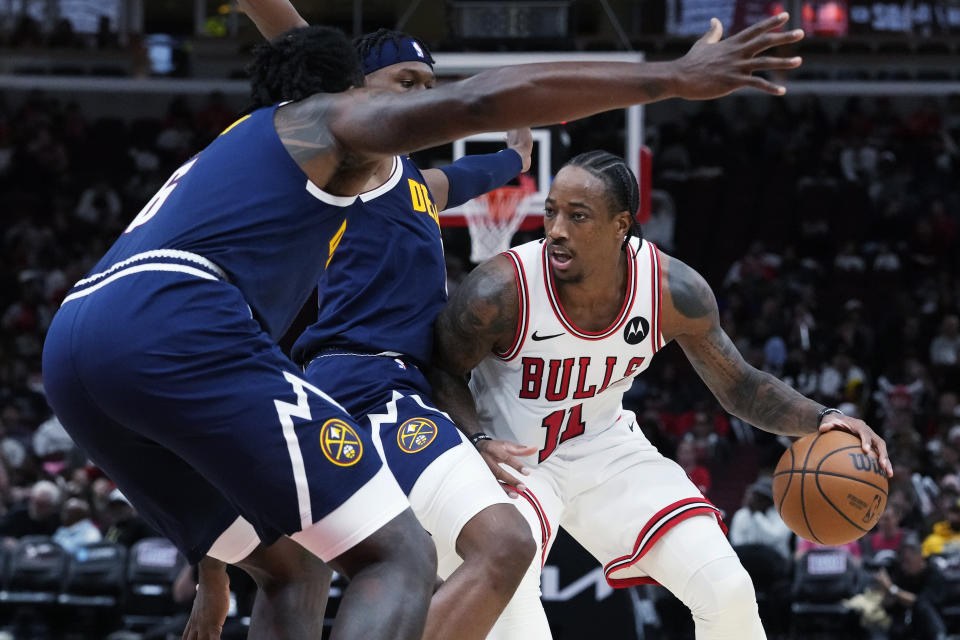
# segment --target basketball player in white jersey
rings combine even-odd
[[[523,244],[476,268],[455,291],[436,323],[437,372],[434,380],[435,400],[469,433],[498,479],[518,490],[533,508],[525,510],[543,549],[490,637],[528,640],[551,637],[538,597],[539,571],[560,526],[602,563],[608,584],[617,588],[657,581],[692,609],[698,640],[750,640],[764,638],[752,583],[725,536],[718,510],[704,498],[676,463],[662,456],[640,431],[632,412],[623,409],[622,396],[662,346],[676,339],[699,374],[727,411],[764,430],[791,436],[840,427],[860,436],[864,451],[877,456],[888,474],[893,475],[884,441],[863,422],[805,398],[779,380],[748,365],[720,326],[716,301],[706,281],[691,268],[631,234],[639,198],[636,178],[622,159],[600,150],[575,157],[556,176],[545,204],[545,241]],[[519,483],[500,463],[528,472]],[[440,558],[441,572],[457,560]],[[461,377],[472,370],[468,391]]]

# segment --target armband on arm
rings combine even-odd
[[[505,184],[520,173],[522,168],[522,160],[519,153],[512,149],[505,149],[496,153],[464,156],[452,164],[439,168],[447,177],[449,184],[446,208],[453,208]]]

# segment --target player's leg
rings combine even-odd
[[[178,456],[157,443],[118,424],[100,410],[83,389],[82,382],[73,375],[73,366],[68,355],[71,349],[62,331],[56,329],[51,333],[44,363],[45,386],[59,418],[70,427],[72,435],[81,447],[125,493],[155,530],[170,539],[195,563],[204,552],[241,567],[254,578],[259,587],[251,620],[251,638],[316,639],[321,633],[331,571],[327,566],[299,545],[284,537],[269,547],[259,545],[251,552],[251,546],[260,544],[257,534],[218,490]],[[228,592],[224,589],[195,600],[194,607],[208,607],[209,611],[193,611],[190,621],[198,634],[222,624],[227,605],[219,597],[228,598]],[[175,498],[172,510],[166,501],[154,498],[157,490]],[[222,565],[211,564],[212,570],[226,580],[226,573]],[[68,309],[61,319],[70,319],[72,309]]]
[[[638,567],[670,591],[690,609],[694,619],[697,640],[761,640],[766,638],[758,612],[755,593],[751,578],[742,565],[713,516],[699,515],[682,521],[665,533],[637,563]]]
[[[666,587],[690,608],[694,618],[698,640],[756,639],[764,638],[751,579],[742,566],[719,525],[717,509],[707,502],[677,464],[661,456],[638,430],[631,431],[632,416],[628,413],[599,437],[576,443],[576,456],[567,462],[563,492],[570,496],[561,525],[604,565],[605,576],[612,587],[623,587],[655,581]]]
[[[538,468],[523,478],[527,488],[514,503],[527,521],[538,544],[538,552],[528,566],[518,587],[488,636],[486,640],[550,640],[552,636],[540,596],[540,581],[541,571],[556,535],[555,525],[561,518],[563,506],[544,469]],[[438,568],[442,573],[445,568],[442,559]]]
[[[331,640],[347,638],[426,638],[423,631],[427,615],[426,607],[419,604],[429,602],[434,590],[436,571],[436,553],[433,543],[424,531],[412,511],[408,509],[361,542],[331,561],[331,565],[349,578],[349,584],[341,599]],[[410,536],[410,530],[418,530],[424,535]]]
[[[308,364],[305,374],[311,381],[335,380],[330,392],[355,415],[365,415],[370,424],[373,440],[402,488],[409,494],[414,511],[439,548],[466,559],[438,588],[431,602],[424,638],[484,638],[520,582],[535,551],[535,543],[526,524],[476,452],[446,415],[429,405],[429,386],[420,371],[412,364],[389,357],[334,352],[321,355]]]
[[[261,539],[268,543],[285,533],[322,560],[335,560],[389,524],[403,530],[406,543],[415,553],[377,543],[368,553],[356,553],[348,570],[365,575],[346,589],[370,594],[369,584],[376,581],[380,595],[406,599],[391,621],[363,614],[353,625],[346,615],[337,624],[347,629],[336,637],[419,638],[436,569],[432,557],[417,550],[430,548],[429,537],[407,512],[410,505],[374,450],[372,444],[330,398],[298,377],[296,368],[262,332],[236,290],[219,282],[176,281],[170,287],[108,286],[71,305],[102,297],[78,323],[83,340],[74,340],[72,365],[85,391],[110,418],[180,458],[219,491],[252,525],[246,543],[251,551]],[[142,493],[164,502],[168,512],[176,514],[182,499],[154,485]],[[173,521],[168,528],[173,531],[207,527],[209,523],[203,519]],[[140,461],[128,456],[111,460],[118,469],[132,468]],[[185,549],[194,561],[208,549]],[[115,327],[125,327],[124,340],[116,340]],[[411,557],[423,565],[411,572]],[[410,588],[413,580],[423,588]]]
[[[270,546],[259,546],[247,557],[236,563],[252,576],[258,587],[252,613],[249,638],[290,638],[315,639],[322,635],[324,615],[333,571],[330,567],[300,545],[286,537],[282,537]]]
[[[403,488],[410,487],[409,496],[413,509],[440,549],[452,549],[464,561],[444,581],[431,599],[424,639],[444,639],[454,637],[465,640],[485,638],[518,587],[536,551],[537,545],[526,522],[500,487],[474,448],[460,433],[447,416],[425,403],[419,395],[403,396],[397,393],[385,409],[386,419],[370,413],[371,423],[380,423],[378,429],[385,457]],[[418,429],[429,436],[418,445],[415,434]]]

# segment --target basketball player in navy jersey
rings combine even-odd
[[[305,380],[275,344],[322,275],[347,212],[384,158],[480,132],[551,123],[672,96],[700,99],[721,96],[748,84],[779,94],[784,89],[751,74],[758,69],[795,68],[800,59],[755,58],[762,49],[799,40],[801,33],[766,33],[786,21],[782,15],[723,42],[716,27],[678,62],[651,64],[550,64],[500,68],[436,90],[402,97],[362,88],[362,73],[341,33],[313,26],[283,35],[261,52],[253,84],[254,110],[177,170],[90,273],[70,290],[52,323],[44,347],[45,386],[50,402],[72,436],[137,505],[139,511],[194,562],[205,554],[242,565],[259,547],[285,535],[350,577],[334,632],[338,638],[417,638],[422,633],[434,575],[434,548],[409,509],[403,492],[371,449],[375,446],[337,402]],[[296,101],[278,106],[281,94]]]
[[[363,192],[348,217],[343,235],[318,285],[319,317],[293,345],[293,361],[304,365],[306,380],[323,384],[361,426],[373,429],[372,438],[442,555],[463,556],[463,563],[444,582],[432,598],[423,639],[483,640],[520,582],[537,548],[526,523],[473,448],[447,416],[432,407],[431,392],[423,373],[432,352],[433,320],[446,301],[446,270],[437,212],[447,206],[455,206],[500,185],[529,167],[532,139],[528,128],[510,133],[511,148],[499,153],[466,157],[448,167],[420,171],[405,155],[387,160]],[[400,92],[423,90],[433,86],[432,57],[424,44],[405,34],[382,29],[356,41],[368,86]]]
[[[716,300],[704,279],[691,268],[632,233],[639,200],[637,180],[623,159],[600,150],[575,157],[558,172],[545,202],[545,241],[524,244],[489,260],[470,273],[438,316],[436,327],[437,367],[433,370],[434,396],[461,426],[470,430],[494,473],[508,485],[517,480],[499,464],[529,468],[524,494],[537,507],[530,526],[542,536],[544,559],[560,525],[604,565],[605,578],[615,588],[658,581],[692,609],[698,640],[764,639],[751,581],[721,529],[718,509],[706,501],[679,466],[658,453],[641,432],[632,413],[623,409],[622,396],[663,345],[676,339],[697,372],[726,410],[760,429],[797,437],[818,430],[845,429],[861,437],[863,451],[876,456],[889,476],[893,474],[884,441],[864,422],[804,397],[779,380],[748,365],[720,326]],[[548,640],[551,634],[538,600],[539,557],[490,636],[497,640]],[[492,438],[533,447],[534,455],[508,461],[488,448]],[[472,371],[468,389],[462,376]]]
[[[362,427],[374,426],[373,439],[410,500],[415,512],[446,556],[462,555],[466,560],[432,597],[424,638],[484,638],[515,590],[537,548],[526,523],[509,501],[474,449],[448,418],[431,406],[430,391],[421,371],[431,355],[433,318],[446,301],[445,266],[437,213],[448,204],[453,207],[500,185],[529,167],[532,140],[529,129],[509,132],[509,149],[500,153],[466,157],[442,169],[419,171],[405,155],[387,159],[377,168],[345,222],[319,285],[319,318],[298,340],[293,351],[295,363],[306,364],[306,380],[323,384],[324,390],[341,403]],[[402,92],[424,90],[434,86],[433,60],[426,45],[404,33],[382,29],[356,40],[367,87]],[[250,14],[266,37],[283,28],[285,2],[272,8],[261,2]],[[322,600],[313,610],[322,617]]]

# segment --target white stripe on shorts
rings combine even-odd
[[[210,280],[219,280],[216,276],[206,271],[185,265],[173,263],[146,263],[127,268],[116,272],[96,284],[66,296],[61,304],[88,295],[110,283],[122,277],[145,271],[179,272]]]

